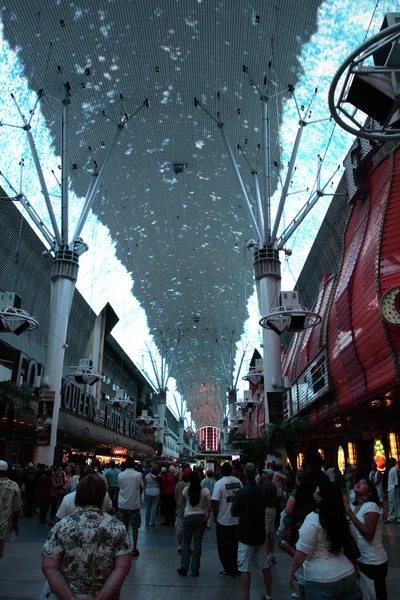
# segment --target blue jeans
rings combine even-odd
[[[337,581],[333,582],[324,583],[305,580],[305,584],[306,600],[354,600],[355,598],[357,587],[357,581],[355,573],[354,573]]]
[[[157,512],[158,505],[159,503],[160,495],[154,495],[156,496],[146,494],[146,499],[147,507],[145,520],[146,524],[150,524],[154,525]]]
[[[200,561],[202,550],[202,540],[206,525],[204,522],[205,515],[199,514],[201,515],[191,515],[184,517],[184,522],[183,543],[181,567],[187,571],[191,568],[192,575],[199,575]],[[190,558],[190,551],[192,539],[193,539],[193,552]]]

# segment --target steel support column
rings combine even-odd
[[[234,388],[230,388],[228,391],[228,400],[229,414],[229,418],[230,420],[235,418],[236,416],[236,408],[237,394],[237,390]]]
[[[257,293],[258,297],[260,315],[264,315],[270,312],[272,308],[277,307],[279,302],[279,292],[281,273],[279,257],[279,252],[270,246],[267,246],[257,251],[254,256],[254,263]],[[264,380],[265,424],[269,423],[269,413],[268,394],[276,391],[276,386],[282,386],[282,378],[280,336],[270,329],[263,329],[263,358]]]
[[[50,444],[46,446],[36,446],[35,455],[35,462],[52,466],[54,459],[54,455],[57,444],[57,437],[58,421],[61,402],[61,390],[68,323],[79,267],[79,257],[75,252],[61,248],[57,253],[52,265],[51,282],[50,319],[45,370],[45,374],[49,379],[49,389],[54,392],[54,398]]]
[[[224,417],[222,424],[222,433],[223,441],[222,450],[227,453],[229,446],[229,426],[228,419]]]
[[[161,444],[160,452],[161,456],[163,452],[164,439],[165,435],[165,423],[166,405],[167,397],[166,390],[161,390],[157,395],[157,405],[159,428],[157,438],[158,444]]]
[[[179,452],[183,454],[184,448],[184,418],[182,417],[180,417],[178,423],[179,441],[180,449],[179,447]]]

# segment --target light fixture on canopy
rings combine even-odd
[[[144,425],[149,426],[156,422],[155,421],[153,417],[150,415],[149,414],[147,410],[142,410],[141,416],[137,417],[137,422],[138,422]]]
[[[243,399],[242,399],[237,402],[236,403],[238,407],[244,409],[249,408],[253,408],[260,405],[261,403],[260,399],[256,397],[253,397],[252,391],[250,390],[244,390],[243,395]]]
[[[0,295],[0,332],[11,333],[18,335],[26,331],[33,330],[37,328],[39,324],[36,318],[32,317],[25,311],[21,309],[21,305],[22,301],[20,296],[13,292],[2,292]]]
[[[74,369],[74,372],[66,375],[65,378],[68,380],[72,380],[79,384],[87,385],[91,386],[98,382],[103,380],[103,376],[94,369],[92,359],[79,359],[79,366],[72,366],[69,368]]]
[[[299,332],[313,327],[320,323],[322,319],[320,315],[299,304],[298,295],[296,291],[292,292],[281,292],[281,305],[273,309],[266,315],[261,318],[259,323],[263,328],[272,330],[280,336],[284,331],[293,332]]]
[[[110,404],[117,407],[124,408],[129,408],[129,407],[133,408],[135,404],[135,402],[130,399],[127,395],[124,389],[120,388],[121,389],[116,390],[116,394],[114,398],[109,401]]]

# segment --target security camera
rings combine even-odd
[[[89,248],[88,244],[87,244],[83,241],[81,237],[79,237],[74,241],[74,245],[73,248],[74,252],[80,256],[86,252]]]
[[[254,254],[257,250],[258,248],[258,244],[254,239],[250,239],[247,244],[246,246],[248,250]]]
[[[187,165],[183,163],[174,163],[173,166],[173,170],[174,174],[182,174],[184,171],[185,167],[187,167]]]

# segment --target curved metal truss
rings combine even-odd
[[[362,44],[346,58],[334,76],[329,90],[328,103],[332,117],[343,129],[354,135],[365,139],[381,141],[396,140],[400,139],[400,123],[396,115],[399,108],[398,98],[400,94],[400,61],[398,60],[400,32],[400,22],[381,31]],[[352,102],[356,95],[362,96],[365,107],[371,102],[377,105],[382,105],[382,97],[391,106],[388,111],[386,119],[380,124],[373,115],[368,113],[371,118],[366,121],[364,112],[362,121],[356,118],[357,107]],[[370,94],[366,93],[367,87],[373,90],[377,90],[376,102],[370,98],[365,102]],[[336,92],[340,82],[341,88],[339,96]],[[349,110],[345,104],[352,104],[353,108]]]
[[[76,382],[77,383],[91,386],[98,382],[103,380],[103,376],[94,368],[90,359],[81,359],[79,366],[71,366],[70,368],[74,370],[72,373],[65,375],[65,379]]]
[[[0,332],[15,333],[13,334],[19,335],[25,331],[35,330],[39,324],[36,318],[32,317],[24,310],[8,306],[4,308],[0,309]]]
[[[266,329],[271,329],[280,335],[284,331],[297,332],[314,327],[321,322],[322,318],[320,315],[309,310],[303,306],[299,305],[295,307],[289,306],[280,306],[273,309],[268,314],[261,318],[259,322],[260,326]]]

